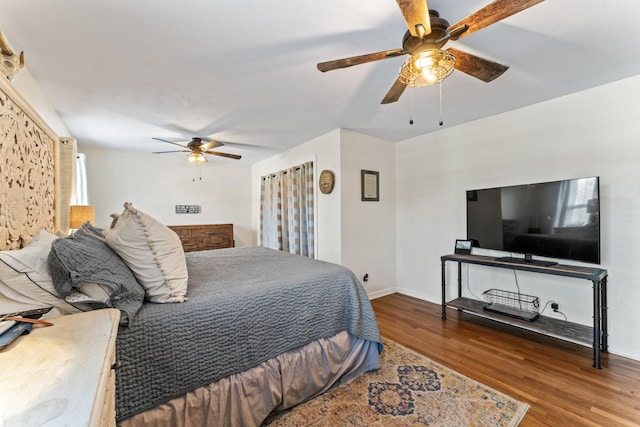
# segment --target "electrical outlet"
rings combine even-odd
[[[559,308],[559,304],[554,302],[551,303],[551,308],[555,311],[557,311]]]

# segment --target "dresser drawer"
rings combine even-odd
[[[182,243],[184,251],[187,252],[227,248],[234,247],[233,224],[207,224],[203,225],[168,226],[177,233]]]

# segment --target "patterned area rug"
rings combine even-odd
[[[381,355],[381,368],[377,371],[364,374],[349,383],[268,419],[264,425],[275,426],[402,426],[419,425],[442,426],[517,426],[529,409],[528,405],[464,376],[388,339],[383,339],[384,349]]]

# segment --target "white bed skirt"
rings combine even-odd
[[[284,410],[320,394],[336,386],[348,382],[362,373],[379,368],[379,358],[378,343],[359,339],[346,332],[342,332],[331,338],[318,340],[300,348],[282,354],[246,371],[232,375],[214,383],[201,387],[149,410],[135,415],[121,422],[122,427],[159,426],[260,426],[271,412]]]

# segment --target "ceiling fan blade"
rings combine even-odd
[[[404,91],[407,85],[401,81],[399,76],[385,96],[381,103],[382,104],[386,104],[390,103],[397,102]]]
[[[213,151],[208,151],[210,150],[206,151],[204,151],[208,154],[210,154],[225,157],[238,160],[239,159],[241,159],[241,155],[237,155],[225,153]]]
[[[180,147],[187,148],[185,145],[170,141],[164,139],[158,138],[153,137],[152,139],[168,143],[180,146]]]
[[[453,41],[471,34],[488,26],[537,4],[545,0],[496,0],[483,8],[452,25],[447,30],[448,34],[453,29],[457,28],[464,25],[468,25],[468,29],[456,37],[452,37]]]
[[[509,67],[490,60],[479,57],[475,55],[451,48],[447,49],[456,56],[455,68],[471,76],[479,79],[485,82],[490,82],[503,74]]]
[[[320,71],[324,72],[341,68],[344,68],[365,63],[376,61],[399,56],[407,54],[408,52],[402,49],[395,49],[368,54],[345,58],[341,59],[318,63],[317,67]]]
[[[172,153],[185,152],[189,152],[189,150],[176,150],[174,151],[168,151],[154,152],[151,153],[155,154]]]
[[[204,144],[202,144],[201,149],[204,151],[206,151],[212,148],[223,146],[225,145],[224,143],[216,140],[210,140],[210,141]]]
[[[422,37],[431,33],[430,20],[428,11],[427,0],[396,0],[399,7],[406,21],[408,28],[412,36],[422,38]]]

